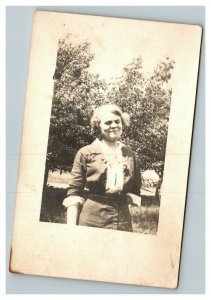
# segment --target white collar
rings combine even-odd
[[[97,137],[93,142],[92,144],[97,144],[101,146],[102,147],[103,146],[104,148],[105,144],[101,142],[103,141],[100,141]],[[121,141],[118,141],[118,149],[120,149],[125,146]]]

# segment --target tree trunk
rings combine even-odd
[[[49,169],[50,168],[46,165],[44,179],[43,187],[46,187],[48,179]]]

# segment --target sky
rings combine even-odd
[[[75,36],[77,36],[76,41],[80,42],[88,40],[91,44],[91,49],[95,55],[95,57],[90,66],[90,72],[99,73],[100,77],[112,82],[112,78],[121,76],[122,70],[125,65],[132,62],[133,58],[141,56],[143,60],[143,68],[144,72],[152,72],[157,64],[163,56],[168,56],[173,59],[176,60],[179,53],[176,40],[183,40],[183,35],[182,26],[178,24],[124,19],[117,18],[85,16],[67,14],[63,16],[62,22],[59,23],[58,32],[70,33]]]
[[[188,68],[184,68],[185,65],[192,66],[192,57],[195,57],[199,51],[198,44],[198,39],[195,37],[200,28],[192,25],[161,22],[146,21],[104,17],[96,17],[85,15],[61,14],[59,18],[57,13],[57,38],[61,37],[61,34],[70,33],[75,36],[77,36],[76,41],[80,42],[88,40],[91,44],[91,49],[94,53],[95,57],[90,66],[90,72],[100,74],[100,78],[105,79],[109,82],[114,81],[114,78],[121,76],[123,67],[127,64],[132,62],[133,58],[141,56],[143,60],[143,71],[147,73],[151,73],[163,56],[167,56],[176,61],[170,84],[173,86],[181,83],[181,72],[188,82],[191,72]],[[52,21],[55,22],[54,15],[52,13]]]

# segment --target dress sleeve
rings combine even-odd
[[[80,149],[77,153],[75,158],[70,176],[68,194],[67,192],[67,196],[74,195],[79,196],[83,193],[86,182],[86,161],[85,157],[81,151]]]
[[[140,196],[141,182],[141,173],[140,166],[136,157],[134,153],[134,180],[133,189],[133,193],[139,196]]]

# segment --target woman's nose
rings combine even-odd
[[[112,128],[114,128],[118,125],[114,122],[112,122],[111,125]]]

